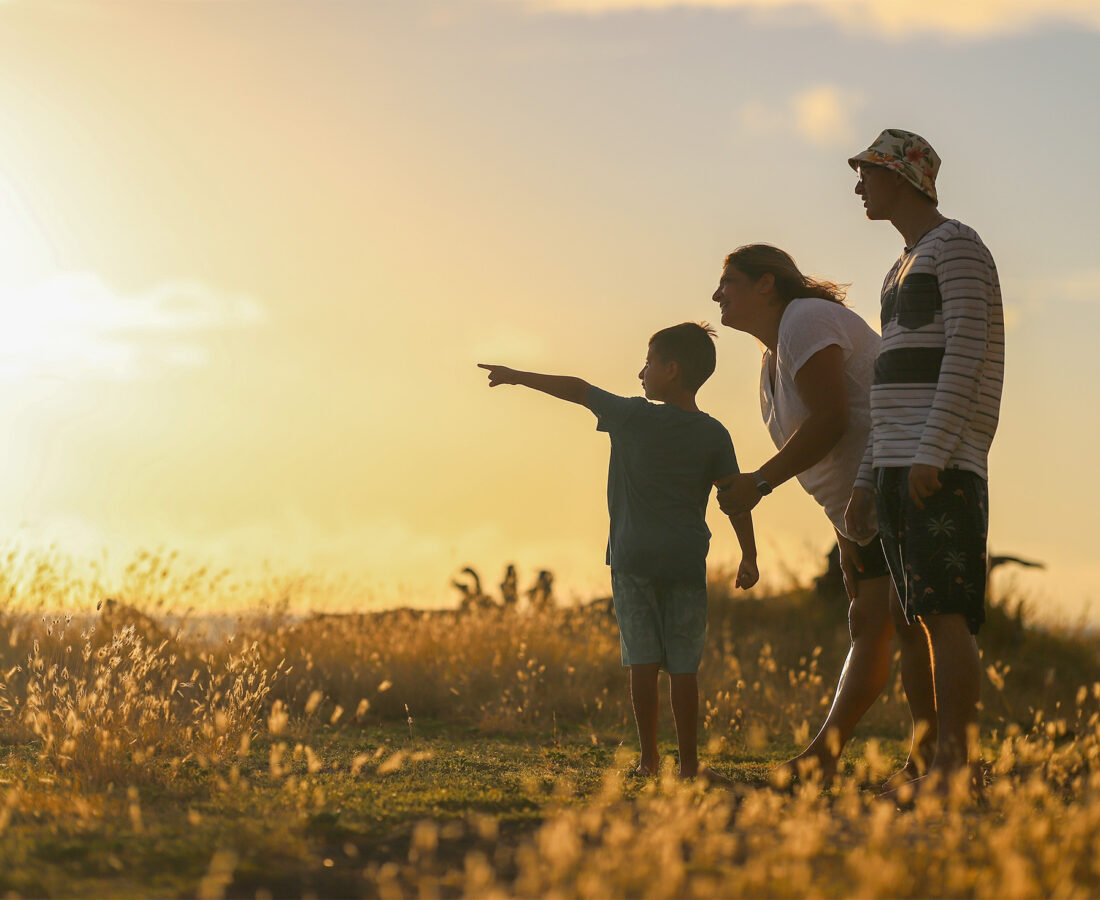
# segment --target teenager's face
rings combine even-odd
[[[712,298],[720,307],[722,324],[742,331],[761,302],[761,295],[756,283],[747,275],[731,265],[724,270],[718,286]]]
[[[669,363],[662,360],[658,352],[650,345],[647,354],[645,364],[638,376],[642,384],[645,397],[650,400],[661,401],[666,399],[668,389],[675,379],[678,368],[675,363]]]
[[[900,189],[900,176],[890,170],[880,166],[861,165],[858,170],[858,178],[855,188],[855,193],[862,198],[867,217],[872,220],[880,220],[888,218]]]

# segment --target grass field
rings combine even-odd
[[[54,562],[9,568],[0,618],[0,894],[24,896],[376,897],[433,896],[843,897],[862,896],[1090,897],[1100,894],[1100,653],[1094,639],[1033,628],[1014,598],[999,598],[981,637],[985,668],[983,733],[988,789],[980,806],[961,788],[946,806],[923,798],[908,812],[873,800],[878,786],[902,761],[908,720],[897,680],[862,723],[839,784],[824,794],[812,783],[781,791],[769,784],[768,771],[794,751],[821,719],[846,648],[844,601],[796,589],[771,598],[733,598],[724,579],[712,583],[711,625],[701,679],[704,759],[739,783],[737,792],[707,791],[672,777],[672,728],[663,729],[668,769],[657,781],[630,777],[635,741],[613,619],[603,603],[560,608],[486,607],[460,612],[290,617],[277,612],[242,618],[233,630],[204,633],[202,620],[185,614],[218,578],[178,572],[171,561],[149,556],[136,564],[93,618],[47,613],[59,603],[85,604],[106,586]]]

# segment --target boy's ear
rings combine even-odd
[[[757,286],[761,293],[768,293],[775,287],[775,278],[773,274],[769,272],[761,276],[757,282]]]
[[[681,368],[679,362],[673,360],[665,363],[666,369],[668,373],[670,380],[673,380],[679,378],[681,374]]]

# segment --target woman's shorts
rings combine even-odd
[[[857,571],[856,580],[861,581],[888,576],[890,572],[883,550],[880,535],[876,535],[867,545],[859,547],[860,561],[863,567],[862,571]]]
[[[875,469],[876,501],[882,546],[907,619],[911,623],[917,618],[931,615],[958,614],[965,618],[971,632],[977,634],[985,618],[985,598],[987,569],[988,491],[986,480],[975,473],[958,469],[946,469],[940,473],[941,490],[924,500],[925,509],[918,509],[909,496],[909,467]]]
[[[614,606],[620,634],[622,666],[628,666],[657,663],[671,674],[695,674],[701,662],[706,634],[707,596],[705,583],[679,582],[634,575],[611,570]]]

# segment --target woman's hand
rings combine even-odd
[[[750,511],[759,503],[761,496],[751,475],[747,474],[739,474],[724,477],[715,483],[718,488],[717,499],[720,507],[727,516],[736,516]]]
[[[735,587],[745,590],[752,588],[759,581],[759,572],[755,555],[752,557],[743,556],[737,572],[735,583]]]
[[[853,491],[845,512],[845,529],[847,533],[857,540],[867,541],[876,535],[874,495],[872,490],[862,487],[855,487]]]

